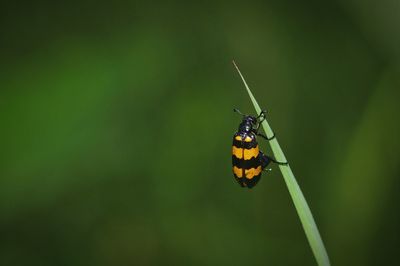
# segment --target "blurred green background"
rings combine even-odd
[[[0,46],[0,265],[316,265],[282,177],[276,165],[253,190],[239,188],[231,172],[231,140],[241,118],[231,110],[236,107],[247,113],[255,113],[241,81],[231,64],[233,58],[237,61],[260,105],[269,111],[269,121],[277,136],[311,208],[333,265],[394,265],[398,263],[399,227],[399,137],[400,130],[398,101],[400,97],[400,6],[398,1],[345,0],[329,1],[239,1],[202,3],[173,1],[159,3],[114,1],[68,1],[3,2],[0,8],[1,33]],[[262,149],[271,152],[268,144],[262,141]]]

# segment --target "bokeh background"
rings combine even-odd
[[[161,3],[126,1],[5,1],[0,7],[0,122],[0,265],[316,265],[313,256],[279,170],[275,165],[253,190],[239,188],[231,173],[231,138],[241,118],[231,110],[236,107],[247,113],[255,113],[241,81],[230,62],[235,58],[261,106],[269,110],[268,119],[278,138],[310,206],[333,265],[397,265],[399,249],[399,153],[400,45],[400,1],[383,0],[289,1],[249,1],[215,1],[210,3],[170,1]],[[262,150],[270,151],[268,144],[262,141]]]

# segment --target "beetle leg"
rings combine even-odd
[[[265,119],[265,117],[263,117],[263,119],[259,121],[256,130],[255,128],[256,133],[257,133],[261,125],[261,124]]]
[[[271,157],[267,156],[266,156],[269,160],[279,165],[288,165],[288,162],[280,162]]]
[[[259,153],[261,165],[263,170],[268,166],[270,162],[277,163],[275,164],[282,165],[288,165],[288,162],[280,162],[271,157],[266,155],[262,152],[260,151]]]
[[[260,133],[256,132],[256,135],[261,137],[269,141],[275,138],[275,134],[273,132],[273,136],[269,138],[266,136]]]
[[[258,118],[263,117],[264,120],[265,118],[266,110],[262,110],[258,116],[257,119],[260,119]]]
[[[266,156],[263,152],[259,151],[259,158],[261,165],[261,166],[263,170],[268,166],[271,161],[268,156]]]
[[[256,119],[258,123],[257,124],[257,128],[255,130],[256,135],[260,127],[262,122],[265,120],[265,116],[266,110],[262,110],[264,111],[261,111],[259,115],[256,117],[254,118]]]

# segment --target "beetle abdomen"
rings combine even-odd
[[[233,173],[235,178],[242,187],[246,186],[250,188],[257,184],[261,176],[262,168],[261,163],[259,159],[259,148],[256,139],[255,135],[251,133],[241,133],[239,132],[234,135],[232,149],[232,159]]]

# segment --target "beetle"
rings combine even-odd
[[[272,162],[281,165],[287,165],[289,162],[280,162],[260,151],[257,140],[257,135],[269,141],[275,138],[274,134],[270,138],[258,132],[262,122],[265,118],[266,111],[261,111],[257,117],[242,114],[237,108],[233,110],[243,116],[242,122],[239,124],[238,131],[233,135],[232,152],[232,168],[235,179],[242,187],[252,188],[257,184],[261,177],[262,171]]]

